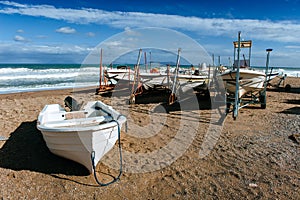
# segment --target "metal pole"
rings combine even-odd
[[[235,96],[234,109],[233,113],[233,117],[235,120],[238,115],[239,105],[240,98],[239,95],[239,91],[240,85],[239,87],[240,70],[240,41],[241,31],[239,31],[238,34],[238,41],[237,58],[236,79],[236,83]]]
[[[152,58],[151,51],[149,52],[150,56],[150,71],[151,73],[152,65]]]
[[[168,63],[167,68],[167,81],[168,89],[170,89],[170,66]]]
[[[175,75],[173,82],[172,93],[175,94],[176,83],[177,81],[179,69],[180,55],[181,50],[179,47],[178,52],[176,64]]]
[[[266,65],[265,74],[266,75],[264,85],[264,91],[263,92],[265,93],[267,85],[268,79],[269,64],[270,52],[273,50],[271,49],[266,49],[267,55]]]
[[[179,48],[178,51],[177,59],[176,63],[175,74],[173,81],[172,89],[169,99],[169,103],[170,105],[174,103],[175,101],[176,86],[177,82],[179,69],[180,57],[181,48]]]

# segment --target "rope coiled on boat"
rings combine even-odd
[[[96,172],[96,166],[94,161],[95,157],[95,151],[92,151],[91,156],[92,165],[93,169],[94,177],[97,183],[101,186],[107,186],[113,183],[114,183],[119,180],[121,175],[122,175],[122,154],[121,141],[121,134],[120,125],[118,121],[116,121],[123,115],[119,115],[117,119],[117,120],[111,120],[113,121],[111,122],[116,122],[118,127],[118,142],[119,152],[120,164],[119,173],[117,177],[113,177],[113,180],[107,183],[103,183],[98,180]],[[127,128],[127,121],[126,123],[126,130]],[[127,133],[127,130],[126,131]]]

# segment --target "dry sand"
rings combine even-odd
[[[300,199],[300,144],[290,136],[300,133],[300,79],[294,78],[288,78],[287,83],[291,84],[292,89],[289,93],[281,89],[267,91],[267,109],[260,109],[258,104],[241,109],[235,122],[229,114],[225,119],[223,125],[217,122],[214,116],[218,117],[218,112],[210,109],[209,101],[200,99],[200,109],[191,105],[193,100],[180,104],[182,111],[171,108],[168,114],[164,107],[158,104],[127,105],[127,95],[112,95],[112,97],[104,97],[94,94],[94,90],[87,90],[77,91],[67,90],[47,91],[0,95],[0,125],[1,129],[0,136],[8,137],[8,141],[0,141],[0,199]],[[101,100],[110,105],[128,117],[128,133],[122,130],[123,166],[124,171],[119,181],[106,187],[98,187],[92,175],[88,174],[84,167],[76,163],[51,154],[44,143],[41,133],[36,128],[37,116],[45,104],[58,103],[62,105],[64,98],[69,95],[74,96],[79,102],[90,100]],[[118,163],[117,145],[97,166],[98,174],[103,182],[111,180],[106,174],[117,175]]]

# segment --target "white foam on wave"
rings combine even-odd
[[[278,71],[284,75],[285,74],[289,77],[300,77],[300,68],[298,69],[287,69],[279,68]]]
[[[15,68],[4,68],[0,69],[0,81],[3,80],[3,81],[8,80],[15,80],[17,81],[21,79],[37,79],[35,80],[41,79],[39,80],[46,79],[54,79],[71,78],[75,78],[79,76],[83,77],[86,76],[92,76],[97,75],[98,69],[96,68],[72,68],[66,69],[68,68],[62,69],[35,69],[19,68],[13,69]]]
[[[84,88],[85,87],[96,86],[100,84],[96,82],[88,82],[86,83],[63,83],[51,85],[48,84],[38,85],[27,87],[18,86],[16,87],[12,87],[0,88],[0,94],[6,94],[24,92],[40,91],[49,90],[68,89]]]
[[[46,74],[33,74],[19,75],[3,76],[1,77],[0,75],[0,80],[8,80],[29,79],[36,79],[34,80],[43,79],[49,79],[56,78],[54,79],[65,78],[69,78],[78,76],[78,73],[76,72],[74,73],[64,73]]]
[[[9,67],[0,68],[0,94],[20,92],[59,89],[78,87],[84,87],[88,86],[97,85],[97,81],[99,80],[99,68],[95,67],[65,68],[40,68],[42,69],[21,67],[17,68]]]
[[[0,75],[7,74],[22,73],[30,72],[31,70],[32,69],[24,68],[0,68]]]

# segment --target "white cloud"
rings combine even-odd
[[[22,7],[25,8],[26,6],[27,5],[23,5],[15,2],[5,1],[1,1],[0,3],[4,4],[5,5],[18,7]]]
[[[81,63],[87,55],[93,48],[85,46],[71,45],[62,44],[44,45],[36,45],[32,43],[25,43],[5,42],[0,43],[0,62],[3,63],[51,63],[59,61],[61,63]]]
[[[109,26],[125,30],[128,36],[126,41],[118,40],[107,43],[113,47],[123,48],[122,44],[125,44],[124,48],[129,48],[129,45],[135,41],[128,41],[133,40],[138,36],[134,28],[143,27],[157,27],[174,29],[176,30],[193,32],[202,36],[200,37],[209,38],[205,36],[224,36],[228,38],[236,39],[237,31],[242,31],[242,38],[250,38],[258,42],[263,41],[271,41],[266,43],[271,46],[277,42],[283,42],[280,47],[276,44],[278,47],[272,54],[272,62],[278,64],[283,63],[286,65],[294,65],[298,63],[299,58],[300,39],[299,41],[300,29],[300,21],[274,21],[266,20],[244,19],[206,18],[180,16],[176,15],[156,14],[151,13],[107,11],[96,9],[85,8],[77,9],[57,8],[53,6],[45,5],[35,5],[23,4],[7,1],[0,1],[0,13],[9,15],[16,14],[27,16],[40,17],[65,21],[69,23],[80,24],[96,24]],[[13,39],[18,42],[11,46],[12,53],[18,51],[19,55],[29,52],[35,55],[35,53],[47,54],[59,54],[82,55],[89,52],[94,48],[72,45],[35,45],[29,46],[29,40],[22,36],[24,30],[20,29],[16,31],[16,35]],[[205,47],[213,53],[232,56],[232,49],[225,45],[221,49],[219,44],[212,46],[208,43]],[[60,27],[56,32],[68,34],[76,33],[76,29],[69,27]],[[7,52],[7,45],[0,44],[0,52]],[[92,31],[85,34],[90,37],[96,36]],[[47,36],[36,36],[39,38],[43,38]],[[260,55],[265,55],[263,50]],[[223,62],[228,62],[225,57]],[[257,51],[253,52],[254,57]]]
[[[85,24],[93,23],[98,24],[103,24],[119,28],[126,29],[140,27],[158,27],[192,31],[201,35],[222,36],[235,36],[238,31],[241,31],[246,34],[250,38],[268,41],[287,42],[295,42],[299,43],[300,27],[300,23],[292,21],[272,21],[266,20],[244,19],[207,18],[189,17],[174,15],[158,14],[135,12],[124,12],[112,11],[112,12],[96,9],[87,8],[77,9],[57,8],[53,6],[45,5],[34,5],[22,4],[6,1],[0,1],[4,6],[0,9],[0,13],[7,14],[17,14],[30,16],[45,17],[53,19],[62,20],[66,21],[70,23]],[[60,32],[70,33],[74,33],[74,29],[64,27]]]
[[[288,45],[290,46],[285,46],[285,48],[290,49],[300,49],[300,46],[292,45]]]
[[[0,45],[0,54],[4,54],[7,52],[13,52],[17,54],[30,53],[34,53],[53,54],[58,54],[62,53],[67,54],[86,54],[90,52],[92,48],[91,47],[75,45],[70,45],[62,44],[64,45],[59,44],[55,45],[56,44],[50,45],[35,45],[27,43],[18,44],[14,43],[9,43],[7,42]]]
[[[89,32],[85,34],[89,37],[95,37],[95,33],[91,32]]]
[[[37,35],[36,38],[43,39],[47,38],[47,36],[45,35]]]
[[[74,28],[68,27],[62,27],[58,29],[56,29],[56,32],[61,33],[67,34],[71,34],[76,33],[76,30]]]
[[[19,35],[16,35],[14,38],[14,40],[20,42],[24,42],[29,41],[23,37]]]

